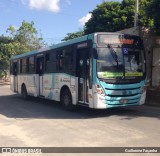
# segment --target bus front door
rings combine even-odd
[[[88,106],[89,102],[88,96],[89,88],[89,49],[80,49],[82,50],[78,50],[77,57],[77,68],[78,84],[78,102],[82,104],[87,104]]]
[[[43,96],[43,80],[44,66],[44,57],[38,57],[36,61],[36,74],[38,74],[39,78],[39,88],[38,86],[39,90],[39,95],[42,96]]]

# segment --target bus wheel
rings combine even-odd
[[[75,110],[75,105],[72,104],[72,97],[70,91],[67,89],[65,89],[62,93],[61,98],[61,102],[65,108],[67,110],[71,111]]]
[[[23,99],[28,99],[28,95],[27,90],[25,85],[22,85],[21,92],[21,96],[22,94]]]

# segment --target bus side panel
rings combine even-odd
[[[10,77],[11,86],[10,84],[10,89],[14,92],[18,92],[18,76],[12,75]]]
[[[33,92],[35,97],[38,97],[40,95],[40,91],[39,86],[40,88],[39,84],[40,86],[39,74],[34,74],[34,80],[33,85],[34,83]]]
[[[36,74],[31,74],[29,75],[19,75],[18,78],[18,92],[21,93],[21,88],[23,83],[26,87],[28,95],[37,97],[38,95],[39,97],[39,76]]]
[[[67,74],[45,74],[43,78],[44,78],[43,81],[43,85],[44,83],[43,87],[44,93],[45,98],[50,99],[57,101],[60,101],[60,95],[61,89],[64,87],[62,86],[67,86],[69,89],[72,95],[72,100],[73,104],[77,104],[77,98],[78,100],[77,91],[77,85],[78,81],[76,77],[73,77]]]
[[[14,75],[10,75],[10,85],[11,83],[10,88],[14,93]]]
[[[43,90],[44,96],[46,99],[50,99],[54,100],[53,96],[53,92],[52,91],[55,87],[54,83],[54,79],[53,74],[44,74],[43,77]]]
[[[62,74],[58,75],[58,81],[57,85],[59,86],[61,92],[61,88],[62,90],[63,86],[67,86],[69,89],[71,93],[72,97],[72,104],[76,105],[78,101],[78,94],[77,90],[78,82],[78,78],[65,74]]]
[[[91,90],[90,88],[88,93],[89,101],[89,108],[94,108],[94,104],[93,97],[94,99],[93,92],[93,85]],[[88,83],[89,83],[89,82],[88,81]]]
[[[78,102],[78,78],[76,77],[71,77],[70,86],[72,97],[72,102],[75,106]]]

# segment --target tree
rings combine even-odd
[[[34,26],[34,22],[29,23],[29,22],[24,21],[23,20],[22,25],[16,30],[11,24],[7,30],[10,34],[10,36],[3,36],[5,35],[0,36],[0,66],[1,76],[9,67],[9,59],[14,55],[23,53],[37,49],[42,47],[46,45],[45,44],[42,37],[41,36],[39,37],[38,33],[35,27]]]
[[[103,2],[102,4],[97,6],[97,8],[92,11],[92,16],[89,21],[85,24],[85,28],[84,30],[85,34],[89,34],[90,33],[103,31],[108,32],[113,32],[128,28],[133,26],[134,18],[134,14],[135,0],[124,0],[120,3],[121,2]]]
[[[2,35],[1,37],[0,35],[0,77],[1,79],[4,75],[6,78],[6,70],[8,69],[9,65],[9,59],[12,55],[12,45],[13,41],[12,38],[8,37],[6,37]]]
[[[67,33],[66,37],[63,37],[65,38],[61,40],[63,41],[67,41],[75,38],[80,37],[84,35],[84,32],[82,31],[77,31],[79,32]]]
[[[84,33],[87,34],[100,31],[110,32],[114,32],[133,27],[134,23],[135,0],[124,0],[120,3],[121,2],[103,2],[102,4],[97,6],[91,13],[92,13],[92,17],[91,18],[85,25]],[[139,3],[139,24],[140,26],[151,27],[160,28],[160,17],[159,19],[160,13],[160,0],[140,0]]]
[[[157,28],[160,28],[160,0],[150,0],[148,3],[148,5],[146,5],[145,12],[148,19],[151,19],[149,20],[153,22],[148,23],[150,24],[149,26]]]
[[[18,54],[33,50],[38,49],[44,46],[45,46],[45,44],[42,37],[40,36],[39,38],[38,33],[35,27],[34,26],[34,22],[32,21],[31,23],[24,21],[23,21],[21,26],[16,30],[15,29],[11,24],[7,30],[7,32],[10,32],[10,34],[14,40],[14,42],[19,43],[19,47],[20,47],[18,52],[17,52]]]
[[[139,6],[139,11],[138,15],[139,19],[139,24],[140,26],[151,27],[155,24],[153,24],[153,19],[149,17],[148,18],[147,12],[147,8],[150,4],[150,0],[141,0]]]

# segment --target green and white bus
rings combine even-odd
[[[97,109],[104,109],[114,107],[140,105],[145,103],[146,93],[146,89],[145,85],[146,79],[146,65],[144,49],[142,41],[138,36],[116,33],[98,32],[57,44],[50,47],[14,56],[10,59],[11,87],[12,91],[22,94],[23,99],[29,96],[39,97],[52,100],[59,101],[64,105],[66,109],[70,110],[74,109],[76,105],[81,105]]]

